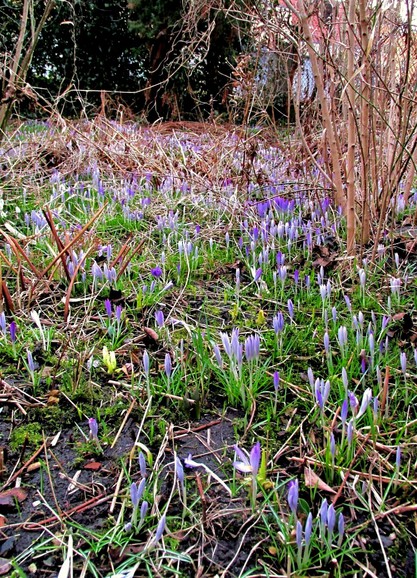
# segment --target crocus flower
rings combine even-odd
[[[372,399],[372,392],[371,388],[367,388],[364,393],[359,411],[356,417],[358,418],[362,416],[366,411]]]
[[[104,302],[104,306],[105,306],[106,313],[109,319],[112,317],[112,305],[110,300],[108,299],[107,298]]]
[[[312,533],[313,517],[311,512],[309,512],[306,522],[305,527],[305,540],[306,546],[309,546],[311,538]]]
[[[293,303],[291,299],[288,299],[287,305],[288,309],[289,316],[291,320],[293,319],[294,311],[294,307]]]
[[[320,523],[322,535],[324,533],[324,529],[327,523],[327,521],[328,503],[326,499],[323,499],[320,509],[319,513],[320,517]]]
[[[91,440],[97,440],[98,438],[98,426],[97,422],[95,418],[89,418],[88,422],[89,424],[89,436]]]
[[[151,269],[151,273],[153,277],[158,278],[160,278],[162,275],[162,269],[158,266],[156,267]]]
[[[401,369],[405,377],[406,374],[407,364],[407,357],[405,352],[403,351],[401,351],[400,355],[400,359]]]
[[[117,323],[119,323],[121,322],[122,314],[122,307],[121,305],[117,305],[115,309],[115,315]]]
[[[235,469],[243,473],[249,473],[256,477],[258,472],[260,463],[261,455],[261,451],[260,442],[257,442],[252,448],[249,456],[236,445],[234,445],[234,450],[241,461],[234,461],[233,465]]]
[[[246,360],[251,361],[256,360],[259,356],[260,344],[260,340],[259,335],[255,334],[256,335],[250,335],[245,341],[245,350]]]
[[[223,362],[220,350],[217,344],[213,344],[213,349],[217,363],[220,369],[224,368],[223,367]]]
[[[296,528],[296,543],[299,550],[301,550],[302,544],[302,525],[300,521],[298,520],[297,519]]]
[[[399,446],[397,446],[396,455],[396,469],[399,470],[401,462],[401,447]]]
[[[3,334],[6,335],[6,319],[4,311],[3,310],[0,314],[0,328]]]
[[[17,326],[15,321],[12,321],[10,324],[9,329],[11,342],[14,344],[16,340]]]
[[[347,429],[347,440],[349,445],[351,444],[353,440],[354,428],[354,420],[353,418],[349,421]]]
[[[159,328],[162,328],[164,325],[164,314],[162,310],[159,310],[155,312],[155,319],[157,324]]]
[[[344,517],[342,513],[339,514],[338,523],[338,532],[339,536],[338,541],[338,546],[340,547],[342,543],[343,538],[345,529],[345,524]]]
[[[273,375],[273,385],[276,392],[278,391],[280,382],[280,375],[278,371],[275,371]]]
[[[164,367],[166,376],[169,378],[171,377],[172,371],[172,364],[171,357],[169,353],[166,353],[165,356]]]
[[[262,268],[258,268],[255,273],[254,277],[254,281],[257,282],[260,278],[262,275]]]
[[[348,413],[348,402],[347,397],[343,402],[341,408],[341,412],[342,428],[345,425]]]
[[[154,544],[158,542],[162,537],[163,534],[165,530],[166,522],[166,515],[164,514],[161,518],[156,529],[155,535],[153,541]]]
[[[147,501],[145,500],[144,500],[141,505],[140,514],[140,520],[142,523],[146,515],[149,505]]]
[[[220,335],[222,341],[223,347],[227,355],[230,357],[232,352],[231,347],[230,339],[228,335],[225,333],[221,332]]]
[[[141,450],[139,453],[139,454],[138,458],[140,470],[140,475],[141,473],[142,478],[146,478],[147,473],[146,470],[146,461],[145,456]]]
[[[142,360],[144,371],[147,376],[149,375],[150,365],[149,355],[146,349],[145,349]]]
[[[298,479],[297,479],[290,481],[290,482],[288,486],[288,494],[287,498],[289,506],[294,515],[296,514],[298,504],[299,490],[299,484]]]
[[[284,317],[282,313],[283,312],[278,312],[273,318],[273,328],[276,335],[277,335],[282,332],[282,331],[284,327]]]
[[[32,354],[30,350],[27,350],[27,359],[29,372],[33,373],[35,370],[35,366]]]
[[[183,486],[184,488],[184,482],[185,478],[184,473],[184,469],[181,461],[179,457],[177,455],[175,458],[175,469],[177,478],[182,488]]]
[[[327,525],[329,537],[330,541],[332,536],[336,522],[336,514],[335,509],[332,503],[328,506],[327,513]]]

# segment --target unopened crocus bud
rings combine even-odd
[[[29,372],[33,373],[35,370],[35,366],[32,354],[30,350],[27,350],[27,360]]]
[[[149,355],[146,349],[145,349],[142,360],[144,371],[147,377],[149,375],[150,365]]]
[[[364,393],[359,411],[356,417],[358,418],[362,416],[366,411],[369,405],[372,400],[372,392],[371,388],[367,388]]]
[[[335,509],[332,503],[331,503],[328,508],[327,513],[327,524],[329,536],[330,540],[333,533],[336,522],[336,514]]]
[[[213,345],[213,349],[217,363],[220,369],[224,368],[223,367],[223,362],[220,350],[216,343]]]
[[[88,425],[90,429],[90,439],[94,439],[93,440],[97,439],[98,431],[98,427],[97,420],[92,417],[91,416],[88,420]]]
[[[319,513],[320,517],[320,524],[323,532],[327,522],[327,518],[328,504],[326,499],[323,499],[320,509]]]
[[[335,438],[333,432],[330,435],[330,451],[332,458],[334,458],[336,453],[336,449]]]
[[[158,542],[161,539],[165,529],[166,523],[166,515],[164,514],[161,518],[158,524],[155,535],[154,540],[154,542]]]
[[[289,483],[288,490],[288,496],[287,498],[289,506],[294,515],[296,514],[298,504],[299,486],[298,479],[295,479]]]
[[[182,487],[184,486],[184,482],[185,478],[184,473],[184,469],[181,460],[176,455],[175,461],[175,465],[176,475],[179,482]]]
[[[341,408],[341,412],[342,428],[345,425],[348,413],[348,401],[349,400],[345,399],[342,404]]]
[[[407,360],[406,353],[402,351],[400,354],[400,359],[401,369],[405,377],[406,373],[407,365]]]
[[[104,302],[104,306],[105,306],[106,313],[109,319],[112,317],[112,305],[110,300],[108,299],[107,298]]]
[[[162,328],[164,325],[164,314],[162,310],[157,310],[155,313],[155,319],[157,324],[159,328]]]
[[[338,523],[338,535],[339,533],[338,542],[338,546],[340,547],[342,543],[343,538],[345,529],[345,524],[344,517],[342,513],[339,514]]]
[[[349,421],[347,429],[347,440],[349,445],[351,444],[353,440],[354,428],[354,422],[353,418]]]
[[[140,470],[140,475],[141,473],[142,478],[145,478],[147,474],[146,471],[146,461],[145,456],[141,450],[139,453],[139,454],[138,458]]]
[[[280,375],[278,371],[275,371],[273,375],[273,383],[275,391],[277,392],[279,388],[280,380]]]
[[[326,331],[324,335],[324,347],[326,354],[329,354],[330,346],[330,340],[328,332]]]
[[[9,329],[11,342],[14,344],[16,341],[17,326],[15,321],[12,321],[10,324]]]
[[[145,500],[144,500],[141,505],[140,514],[140,518],[141,522],[143,521],[145,517],[148,510],[148,502]]]
[[[308,515],[305,526],[305,540],[306,546],[309,546],[311,538],[312,533],[313,521],[313,517],[311,511]]]
[[[399,470],[401,462],[401,448],[402,447],[398,446],[396,452],[396,469]]]
[[[301,549],[302,545],[302,525],[300,521],[298,520],[297,519],[296,528],[296,543],[299,550]]]

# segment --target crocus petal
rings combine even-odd
[[[260,463],[261,455],[261,451],[260,442],[257,442],[253,447],[251,450],[250,455],[250,463],[252,468],[252,472],[254,476],[256,476],[258,472]]]
[[[252,473],[252,467],[250,464],[238,461],[234,461],[233,463],[233,467],[237,470],[243,473]]]

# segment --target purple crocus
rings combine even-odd
[[[348,411],[348,400],[349,399],[345,398],[342,404],[341,409],[341,415],[342,427],[344,428],[347,419]]]
[[[164,314],[162,310],[157,310],[155,313],[155,319],[157,324],[159,328],[162,328],[164,325],[164,320],[165,322],[164,315]]]
[[[258,268],[255,273],[254,277],[254,281],[257,282],[260,278],[262,275],[262,268]]]
[[[146,461],[145,456],[141,450],[138,457],[140,472],[142,478],[146,478],[147,473],[146,470]]]
[[[155,534],[153,541],[153,543],[156,543],[161,539],[166,527],[166,515],[164,514],[161,518],[157,526]]]
[[[142,360],[144,371],[147,377],[149,375],[150,365],[149,355],[146,349],[145,349]]]
[[[16,341],[17,326],[15,321],[12,321],[10,324],[9,329],[11,342],[14,344]]]
[[[288,299],[287,304],[289,316],[291,320],[293,320],[294,312],[294,307],[293,303],[291,299]]]
[[[27,358],[28,368],[30,373],[34,373],[35,371],[35,365],[32,354],[30,350],[27,350]]]
[[[328,508],[327,513],[327,525],[329,537],[330,541],[332,536],[336,522],[336,514],[335,509],[332,503],[331,503]]]
[[[278,371],[275,371],[273,375],[273,384],[275,392],[278,392],[279,387],[280,383],[280,375]]]
[[[407,363],[407,359],[406,352],[402,351],[401,351],[400,355],[400,359],[401,369],[404,376],[406,376]]]
[[[220,369],[224,368],[223,367],[223,362],[220,350],[217,344],[213,344],[213,349],[217,363]]]
[[[144,519],[148,510],[149,505],[147,501],[145,500],[144,500],[141,505],[140,514],[140,520],[142,523]]]
[[[97,440],[98,438],[98,426],[97,422],[95,418],[90,418],[88,419],[89,427],[89,436],[91,440]]]
[[[398,470],[400,469],[401,459],[401,447],[399,446],[397,446],[396,455],[396,469]]]
[[[311,512],[309,512],[306,522],[305,527],[305,542],[306,546],[309,546],[311,538],[312,532],[313,520],[313,516]]]
[[[251,362],[258,359],[260,350],[260,338],[258,334],[248,336],[245,341],[245,354],[247,361]]]
[[[290,481],[288,485],[288,494],[287,498],[288,504],[290,508],[294,515],[296,515],[297,507],[298,507],[299,489],[299,485],[298,478],[294,480]]]
[[[261,456],[261,451],[260,442],[257,442],[252,448],[250,452],[249,456],[236,445],[233,446],[236,453],[240,461],[234,461],[233,465],[235,469],[243,473],[250,473],[255,479],[257,475],[259,468]]]
[[[300,521],[298,520],[297,519],[296,528],[296,542],[298,550],[301,550],[302,546],[302,525]]]
[[[0,328],[3,334],[6,335],[6,319],[4,311],[3,310],[0,314]]]
[[[363,415],[366,411],[369,405],[372,400],[372,392],[371,388],[367,388],[364,393],[362,399],[361,405],[358,413],[356,417],[357,419]]]
[[[283,312],[278,312],[273,318],[273,329],[276,335],[279,335],[282,331],[284,327],[284,317],[282,313]]]
[[[161,277],[163,272],[161,268],[162,267],[157,266],[153,268],[152,267],[151,272],[152,276],[157,279]]]
[[[166,377],[167,375],[168,379],[171,377],[172,371],[172,364],[171,357],[169,353],[166,353],[165,356],[164,366]]]
[[[345,529],[345,524],[344,517],[342,513],[340,513],[338,519],[338,532],[339,536],[338,539],[338,546],[340,547],[342,543]]]
[[[115,315],[117,323],[119,323],[120,324],[122,316],[122,307],[121,305],[117,305],[115,309]]]
[[[105,306],[106,313],[109,319],[112,317],[112,305],[110,299],[106,299],[104,302],[104,306]]]
[[[319,512],[321,531],[323,535],[324,531],[327,521],[328,503],[326,499],[323,499],[321,505]]]

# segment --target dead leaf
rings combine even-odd
[[[146,334],[149,337],[153,340],[157,342],[159,338],[157,333],[156,332],[156,331],[151,328],[147,327],[142,327],[143,330]]]
[[[0,558],[0,575],[3,575],[7,573],[11,570],[12,566],[10,561],[4,558]]]
[[[125,363],[121,368],[121,370],[127,377],[131,377],[134,373],[134,367],[133,363],[127,362],[129,363]]]
[[[321,490],[328,492],[332,494],[336,494],[336,492],[322,480],[319,477],[311,468],[305,466],[304,471],[305,483],[306,487],[316,487]]]
[[[89,462],[83,466],[83,469],[88,470],[94,471],[98,471],[102,467],[102,463],[93,461],[94,462]]]
[[[7,518],[5,516],[1,515],[0,516],[0,528],[6,525],[7,523]]]
[[[0,493],[0,505],[7,506],[13,506],[16,498],[18,502],[24,501],[27,497],[28,492],[22,488],[12,488]]]

